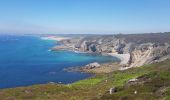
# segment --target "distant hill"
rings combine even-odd
[[[166,43],[170,43],[170,32],[166,32],[164,33],[152,33],[138,34],[118,34],[114,36],[117,38],[124,38],[126,42],[138,43],[139,44],[151,42],[152,43],[156,43],[161,44]]]

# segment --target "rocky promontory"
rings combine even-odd
[[[130,56],[126,56],[126,61],[128,58],[128,61],[122,65],[125,69],[128,68],[141,66],[145,64],[148,64],[162,61],[166,59],[170,58],[170,32],[165,32],[167,33],[156,33],[136,34],[127,34],[107,35],[85,35],[81,36],[73,37],[72,38],[60,41],[60,43],[61,45],[53,47],[52,50],[69,50],[79,52],[93,53],[108,54],[116,54],[118,57],[119,53],[120,55],[125,54]]]

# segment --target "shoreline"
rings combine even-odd
[[[56,36],[45,36],[40,38],[43,40],[49,40],[60,41],[70,39],[70,37],[66,37]]]
[[[130,59],[130,54],[129,53],[125,54],[111,53],[106,53],[106,54],[111,56],[116,57],[119,59],[120,59],[120,65],[124,65],[128,64],[128,63]]]
[[[109,56],[114,57],[120,60],[120,62],[108,62],[102,63],[98,62],[96,63],[100,63],[100,67],[90,69],[85,66],[92,63],[90,63],[86,64],[87,65],[81,66],[69,67],[65,69],[63,69],[64,71],[71,72],[77,72],[88,73],[97,74],[104,73],[108,73],[119,70],[125,70],[130,68],[132,67],[123,67],[126,66],[128,63],[130,58],[130,54],[126,54],[110,53],[95,53],[85,52],[73,50],[67,50],[65,51],[69,51],[80,54],[97,54],[103,56]],[[93,63],[95,62],[91,62]]]
[[[115,62],[109,62],[105,63],[100,64],[100,66],[98,67],[91,68],[88,66],[87,65],[92,64],[92,63],[89,63],[89,64],[82,66],[70,67],[63,69],[64,71],[71,72],[79,72],[84,73],[95,74],[93,75],[97,74],[108,73],[119,70],[120,68],[120,64],[119,64]],[[98,63],[96,62],[92,62],[94,63]]]
[[[104,56],[109,56],[114,57],[120,60],[120,62],[110,62],[102,63],[101,66],[102,67],[90,69],[86,68],[86,66],[79,66],[71,67],[66,69],[62,69],[69,72],[75,72],[73,71],[78,72],[93,73],[104,73],[102,72],[106,73],[110,72],[115,71],[115,67],[117,71],[118,70],[124,70],[129,68],[130,67],[125,67],[123,66],[127,66],[130,59],[130,55],[129,53],[125,54],[111,53],[94,53],[86,52],[75,50],[71,47],[69,49],[69,47],[67,48],[63,47],[65,48],[60,47],[60,49],[58,46],[54,46],[54,47],[50,49],[50,51],[54,51],[61,50],[71,51],[75,53],[86,54],[96,54]],[[67,39],[71,39],[68,37],[52,36],[48,36],[46,37],[42,37],[42,39],[47,40],[52,40],[61,41]],[[112,64],[113,68],[111,66]],[[96,62],[99,63],[101,62]],[[101,71],[104,70],[106,71]],[[110,67],[107,67],[108,66]]]
[[[120,59],[120,62],[104,62],[106,63],[94,62],[90,63],[83,66],[68,67],[68,68],[62,70],[69,72],[75,72],[90,73],[95,74],[108,73],[119,70],[122,70],[124,67],[123,66],[128,64],[128,62],[130,58],[130,54],[125,54],[109,53],[101,53],[100,55],[104,56],[108,56],[117,57],[115,58]],[[100,63],[100,66],[98,67],[90,68],[86,66],[93,63]],[[81,54],[85,53],[90,54],[95,54],[93,53],[85,52],[73,51],[71,52],[79,53],[83,53]],[[130,67],[126,67],[124,68],[128,68]]]

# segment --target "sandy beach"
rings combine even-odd
[[[124,65],[128,64],[128,62],[130,58],[130,54],[123,54],[111,53],[107,53],[108,55],[116,57],[120,59],[121,60],[120,65]]]
[[[130,54],[123,54],[111,53],[107,53],[103,55],[105,55],[113,56],[114,57],[118,57],[116,58],[120,59],[120,63],[112,62],[101,64],[100,63],[100,67],[90,68],[86,67],[88,66],[76,67],[72,67],[64,70],[67,71],[79,71],[89,73],[93,73],[97,74],[102,73],[108,73],[118,70],[125,70],[129,68],[130,67],[121,67],[124,65],[128,64],[128,62],[130,58]]]
[[[57,36],[47,36],[45,37],[41,37],[41,39],[46,40],[53,40],[60,41],[68,39],[71,39],[69,37],[65,37]]]

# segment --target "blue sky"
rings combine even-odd
[[[131,33],[154,32],[161,32],[170,31],[170,0],[0,0],[0,33],[59,33],[59,34],[66,33],[97,33],[104,34],[107,33]]]

